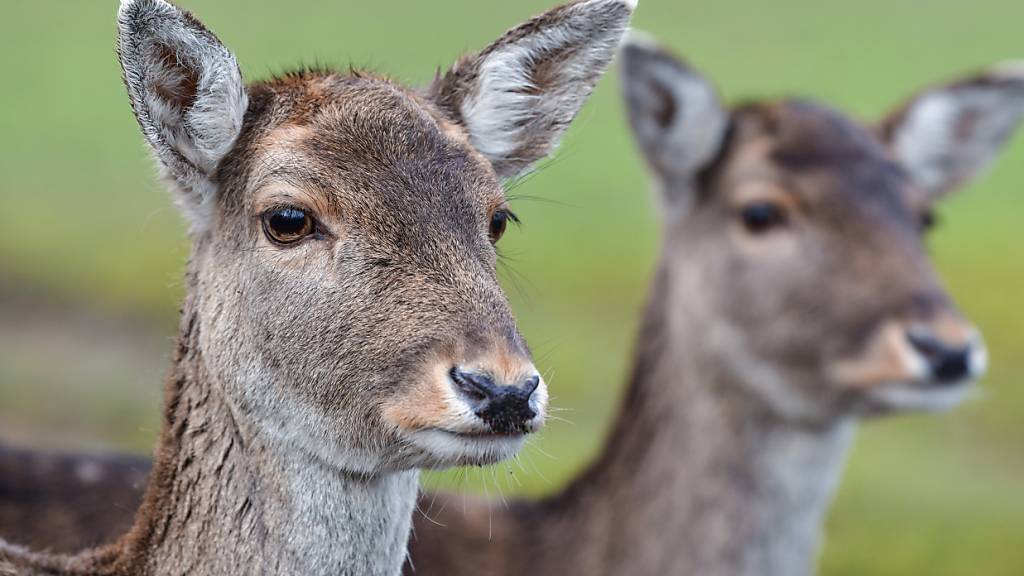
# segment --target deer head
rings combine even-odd
[[[119,57],[134,113],[189,222],[193,244],[190,288],[203,367],[225,398],[241,430],[361,475],[403,468],[489,463],[513,454],[543,420],[548,396],[496,278],[496,244],[513,216],[503,194],[501,180],[518,174],[551,151],[610,61],[634,6],[617,0],[592,0],[559,7],[518,27],[481,52],[464,58],[425,90],[412,90],[376,74],[302,71],[246,86],[233,54],[192,15],[162,0],[123,0],[119,14]]]
[[[961,316],[934,272],[923,243],[935,203],[979,173],[1006,143],[1024,112],[1024,67],[1004,66],[922,92],[877,126],[862,124],[829,107],[802,100],[758,102],[727,109],[708,80],[647,39],[636,38],[623,51],[624,89],[634,134],[657,181],[666,221],[662,267],[668,279],[675,328],[697,335],[690,340],[728,361],[722,368],[784,417],[813,422],[844,416],[902,410],[947,408],[956,404],[985,369],[986,352],[978,331]]]

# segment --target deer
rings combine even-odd
[[[548,394],[497,280],[495,245],[514,218],[500,182],[523,173],[552,150],[609,65],[636,5],[635,0],[583,0],[557,7],[511,30],[481,52],[464,57],[424,89],[412,89],[367,71],[300,70],[246,85],[234,55],[193,15],[163,0],[122,0],[118,13],[118,54],[133,113],[190,226],[192,244],[173,366],[166,381],[162,429],[141,507],[129,532],[109,545],[71,555],[48,554],[0,543],[0,574],[34,575],[301,574],[396,575],[404,562],[420,469],[493,463],[514,455],[544,420]]]
[[[605,575],[796,576],[812,574],[823,522],[860,420],[892,414],[951,409],[964,399],[987,367],[986,350],[979,331],[961,315],[935,273],[923,244],[936,203],[983,171],[1012,135],[1024,114],[1024,63],[1005,64],[922,91],[877,124],[864,124],[833,108],[804,99],[761,100],[727,107],[710,81],[649,37],[632,35],[621,53],[622,88],[632,131],[653,178],[663,228],[658,261],[642,322],[626,393],[601,455],[562,491],[539,501],[513,501],[506,507],[477,499],[464,504],[442,495],[421,505],[427,516],[416,520],[406,575]]]
[[[727,108],[708,79],[646,36],[634,35],[624,45],[619,59],[630,125],[654,180],[664,232],[624,398],[601,455],[563,490],[539,501],[511,500],[508,506],[446,494],[423,494],[415,522],[405,574],[554,575],[799,575],[812,573],[822,523],[860,420],[900,413],[951,409],[968,396],[987,366],[980,333],[963,318],[937,278],[923,247],[935,203],[983,172],[1010,138],[1024,112],[1024,66],[1005,65],[923,90],[878,123],[863,124],[832,108],[805,100],[758,101]],[[105,461],[109,475],[118,473],[118,463]]]

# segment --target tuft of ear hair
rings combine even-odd
[[[246,88],[236,60],[229,50],[191,14],[163,0],[122,0],[118,14],[118,53],[124,81],[134,113],[143,133],[167,175],[176,185],[179,203],[195,230],[205,227],[209,219],[209,204],[216,190],[211,180],[220,162],[233,146],[240,132],[248,104]]]
[[[621,54],[622,76],[622,89],[632,130],[647,162],[657,177],[665,184],[666,202],[678,209],[684,209],[690,200],[694,180],[697,174],[719,154],[729,123],[729,112],[722,103],[713,85],[704,77],[645,34],[632,32],[624,43]]]
[[[980,74],[923,91],[886,118],[881,125],[881,133],[897,158],[910,173],[917,186],[928,196],[927,201],[934,201],[966,183],[985,169],[1015,132],[1024,114],[1024,62],[1013,62],[995,66]]]
[[[612,59],[636,6],[636,0],[584,0],[558,7],[511,30],[480,53],[462,58],[445,74],[434,81],[428,92],[432,100],[467,131],[471,144],[489,160],[500,177],[511,178],[519,175],[540,159],[551,153]]]

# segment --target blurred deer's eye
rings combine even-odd
[[[506,209],[499,209],[492,214],[489,226],[489,235],[492,243],[497,243],[504,234],[507,227],[508,221],[518,222],[518,218],[511,212]]]
[[[264,234],[272,241],[279,244],[290,244],[298,241],[314,232],[315,228],[315,223],[312,217],[302,210],[295,208],[279,208],[266,212],[262,217]]]
[[[786,215],[784,209],[776,203],[765,201],[759,201],[747,205],[741,209],[740,217],[746,229],[753,234],[762,234],[776,228],[786,224]]]

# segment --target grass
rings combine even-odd
[[[157,319],[161,327],[173,326],[187,244],[180,219],[155,178],[120,84],[113,50],[115,1],[101,2],[8,2],[0,27],[5,88],[0,94],[0,270],[52,294],[115,310],[128,309]],[[1024,140],[1018,139],[987,176],[945,205],[930,249],[957,303],[982,327],[991,348],[992,366],[981,401],[942,418],[900,418],[866,425],[829,520],[822,566],[825,575],[928,573],[937,576],[1019,574],[1024,562],[1024,392],[1018,384],[1024,374],[1024,270],[1020,261]],[[573,424],[555,423],[539,444],[544,449],[528,456],[540,471],[522,475],[509,489],[536,495],[561,485],[598,450],[623,378],[637,315],[651,271],[658,234],[646,177],[630,142],[613,78],[606,79],[582,114],[554,163],[515,190],[514,207],[526,223],[502,244],[521,287],[507,283],[521,326],[548,372],[556,401]],[[791,0],[762,3],[702,0],[644,0],[635,26],[651,31],[713,77],[729,100],[795,94],[821,99],[866,118],[875,118],[918,88],[964,70],[1021,55],[1020,28],[1024,4],[998,0],[829,3]],[[543,1],[451,0],[409,2],[397,11],[391,2],[182,1],[197,11],[238,54],[247,77],[261,77],[297,64],[367,65],[420,84],[466,49],[483,46],[504,29],[549,5]],[[141,449],[153,441],[158,393],[150,385],[94,367],[85,373],[7,343],[0,357],[0,416],[6,429],[51,423],[128,448]],[[91,388],[68,392],[62,378],[88,381]]]

